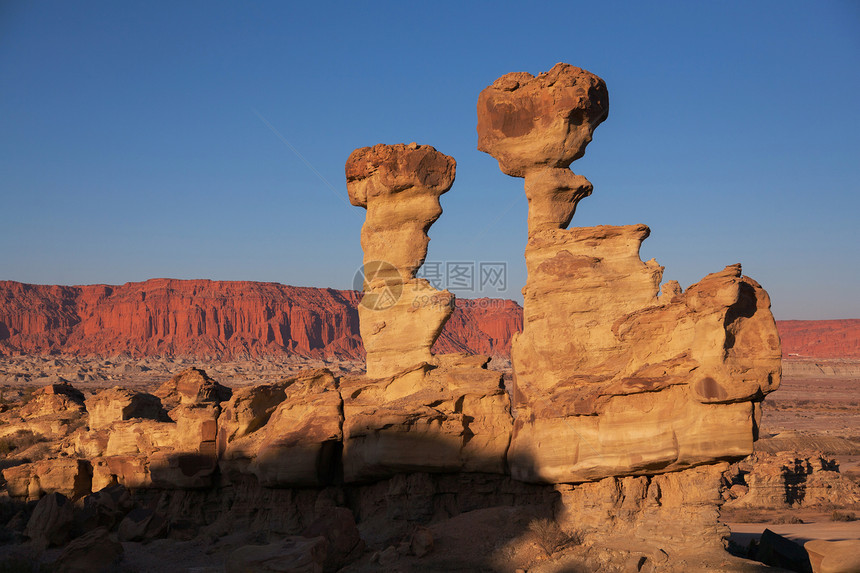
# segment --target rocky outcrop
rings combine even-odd
[[[380,145],[356,149],[350,154],[345,167],[347,188],[350,201],[353,205],[365,208],[367,212],[361,235],[361,242],[364,253],[364,272],[367,280],[386,279],[390,278],[402,281],[413,279],[418,268],[423,264],[429,241],[427,231],[442,213],[439,197],[451,188],[455,175],[456,163],[453,158],[440,153],[431,146],[413,144]]]
[[[18,465],[2,470],[2,474],[6,484],[6,489],[10,496],[33,500],[37,500],[47,494],[57,493],[74,500],[78,499],[90,493],[92,486],[92,468],[89,460],[69,457],[60,457]]]
[[[67,383],[49,385],[39,389],[34,392],[31,400],[20,409],[19,413],[22,419],[30,419],[44,416],[65,415],[75,416],[85,410],[83,393]]]
[[[530,215],[522,331],[512,336],[513,381],[488,368],[489,356],[431,352],[455,305],[454,297],[415,277],[427,253],[427,229],[442,214],[439,199],[453,184],[455,162],[427,145],[379,145],[354,151],[345,165],[350,201],[368,211],[362,234],[364,283],[357,314],[366,352],[367,374],[338,376],[326,369],[307,370],[282,380],[233,392],[197,368],[183,371],[146,398],[114,389],[83,403],[70,387],[49,387],[31,407],[37,420],[54,401],[68,413],[70,427],[93,410],[89,426],[82,425],[64,440],[61,456],[4,470],[10,504],[39,499],[26,528],[11,522],[43,549],[81,533],[81,524],[107,528],[128,546],[170,536],[188,540],[199,533],[226,557],[226,571],[447,570],[511,569],[524,563],[531,571],[590,570],[659,571],[732,570],[736,564],[723,551],[726,528],[718,522],[720,500],[757,492],[753,470],[746,485],[726,476],[727,462],[750,454],[757,432],[761,400],[780,383],[780,344],[766,292],[733,264],[684,290],[675,282],[661,283],[663,270],[655,261],[641,262],[638,248],[650,231],[643,225],[567,229],[579,201],[593,191],[590,182],[569,170],[608,113],[607,89],[600,77],[562,63],[543,75],[510,74],[496,81],[479,97],[479,146],[497,158],[504,173],[524,177]],[[169,332],[173,341],[194,340],[189,347],[233,352],[265,337],[267,348],[287,348],[286,331],[275,337],[269,300],[264,323],[191,311],[197,321],[148,321],[146,334]],[[804,500],[834,487],[829,475],[818,489],[810,484],[832,469],[824,459],[808,471],[795,463],[793,475],[805,482]],[[113,534],[103,532],[80,547],[104,547],[108,558],[117,558]],[[23,321],[2,331],[3,340],[22,342]],[[336,348],[350,348],[350,327],[339,324]],[[54,310],[60,329],[79,329],[67,315]],[[512,332],[503,322],[484,332],[500,339]],[[336,351],[319,340],[320,355]],[[63,494],[83,501],[74,506]]]
[[[518,479],[553,482],[575,482],[611,476],[657,473],[749,455],[757,430],[758,402],[780,383],[780,345],[766,292],[735,265],[713,274],[683,292],[677,282],[666,283],[658,296],[663,270],[655,261],[641,262],[638,249],[650,230],[644,225],[567,229],[579,200],[591,194],[591,183],[566,168],[583,155],[595,129],[608,115],[608,98],[603,81],[586,71],[560,63],[537,77],[522,73],[505,75],[482,92],[478,102],[479,149],[494,155],[504,173],[524,178],[529,207],[529,236],[525,254],[528,276],[524,294],[524,328],[511,341],[514,376],[513,401],[517,413],[509,456],[512,472]]]
[[[781,452],[774,454],[759,452],[732,466],[724,475],[724,487],[723,496],[726,500],[725,507],[768,508],[853,506],[860,505],[860,485],[840,473],[838,461],[825,456],[794,452]]]
[[[367,375],[342,379],[340,389],[343,400],[343,478],[348,482],[372,482],[403,472],[450,472],[463,471],[504,473],[511,419],[508,396],[504,393],[501,374],[486,370],[487,356],[433,355],[430,351],[454,308],[454,297],[448,291],[436,291],[427,281],[414,278],[426,255],[429,227],[442,213],[438,198],[453,184],[455,161],[428,146],[411,145],[379,145],[354,151],[346,163],[347,186],[352,204],[368,208],[361,239],[364,251],[365,293],[359,308],[360,327],[366,351]]]
[[[108,427],[114,422],[135,419],[149,419],[159,421],[166,421],[167,414],[159,398],[151,394],[133,391],[118,387],[99,392],[85,401],[88,414],[88,425],[91,430],[96,430]]]
[[[306,486],[323,486],[336,481],[342,437],[342,402],[336,380],[327,369],[307,371],[285,381],[283,385],[267,386],[257,391],[236,396],[225,408],[227,418],[220,424],[218,440],[222,470],[226,475],[254,474],[262,485],[273,487]]]

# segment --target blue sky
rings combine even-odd
[[[462,292],[516,298],[525,279],[526,204],[521,181],[501,174],[494,159],[476,150],[475,105],[479,91],[508,71],[540,73],[561,60],[588,69],[608,82],[611,115],[597,130],[585,156],[571,167],[594,183],[594,194],[580,203],[573,225],[647,223],[653,232],[642,248],[643,259],[656,258],[683,287],[736,261],[771,293],[777,318],[860,318],[860,72],[860,4],[854,2],[560,3],[446,2],[423,3],[21,2],[0,2],[0,279],[53,284],[121,283],[159,277],[273,281],[296,285],[348,288],[361,259],[359,234],[365,211],[348,205],[342,166],[353,148],[379,143],[416,142],[431,145],[458,160],[457,181],[442,201],[445,212],[431,230],[430,262],[506,262],[508,285],[504,291]]]

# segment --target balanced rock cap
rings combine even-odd
[[[510,176],[525,177],[528,172],[538,169],[557,167],[567,168],[575,160],[582,157],[596,127],[608,117],[609,106],[607,86],[601,78],[583,69],[564,63],[558,63],[550,70],[536,77],[524,72],[509,73],[499,78],[479,95],[477,110],[478,149],[496,158],[502,171]]]
[[[351,153],[345,166],[348,193],[351,203],[356,206],[366,207],[369,198],[398,192],[415,187],[424,188],[439,195],[448,191],[453,184],[456,168],[456,161],[451,157],[441,153],[430,145],[407,144],[378,144],[371,147],[358,148]]]

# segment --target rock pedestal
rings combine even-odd
[[[767,293],[734,264],[683,291],[676,282],[666,283],[659,293],[663,270],[655,261],[641,262],[638,248],[650,232],[646,225],[606,226],[567,229],[579,200],[591,194],[592,184],[566,167],[583,155],[596,127],[608,116],[608,97],[604,81],[588,72],[563,63],[536,77],[522,73],[505,75],[483,91],[478,100],[479,149],[494,155],[504,173],[524,178],[529,207],[529,236],[525,254],[528,276],[524,294],[524,328],[511,342],[514,377],[513,399],[516,416],[509,458],[512,475],[518,479],[556,483],[585,481],[614,476],[659,473],[749,455],[757,432],[758,402],[780,383],[780,345]]]
[[[433,356],[430,350],[453,309],[454,295],[432,288],[426,280],[414,278],[417,270],[423,264],[428,244],[427,229],[442,214],[439,197],[453,185],[455,161],[431,147],[414,144],[380,145],[354,150],[346,164],[347,187],[352,204],[367,208],[366,221],[362,229],[361,242],[364,252],[364,295],[359,310],[360,328],[367,355],[367,375],[342,380],[340,390],[343,397],[343,477],[348,482],[376,481],[400,472],[421,471],[439,472],[472,471],[503,473],[511,426],[509,400],[503,389],[501,375],[486,369],[488,357],[451,355]]]
[[[412,144],[382,145],[357,149],[349,156],[345,167],[348,193],[352,204],[366,209],[368,213],[360,235],[364,255],[364,294],[359,309],[360,329],[366,352],[367,376],[373,378],[384,378],[431,359],[431,348],[453,309],[453,296],[446,291],[436,291],[426,280],[414,278],[426,256],[429,239],[427,231],[443,212],[438,198],[452,187],[456,166],[454,159],[436,151],[432,146]]]

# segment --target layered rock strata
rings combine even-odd
[[[524,328],[512,341],[516,419],[509,458],[513,475],[526,481],[575,482],[614,476],[658,473],[751,454],[762,397],[779,386],[781,347],[766,292],[735,265],[708,276],[683,292],[675,281],[660,286],[663,269],[655,261],[641,262],[638,248],[649,233],[647,225],[609,226],[567,229],[578,201],[591,193],[591,184],[566,168],[583,155],[595,129],[608,115],[608,97],[604,82],[589,72],[562,63],[536,77],[521,73],[505,75],[483,91],[478,102],[479,149],[492,154],[506,174],[524,178],[529,207],[529,235],[525,253],[528,277],[524,292]]]

